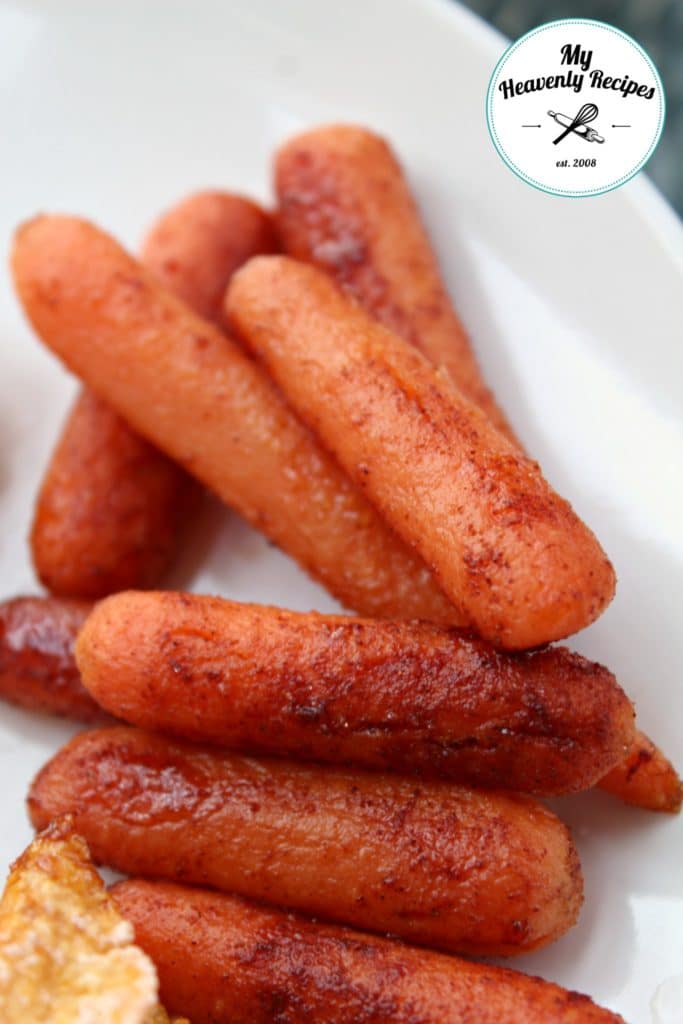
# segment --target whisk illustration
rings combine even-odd
[[[566,125],[565,130],[552,142],[555,146],[568,135],[573,132],[581,136],[587,141],[604,142],[603,138],[598,135],[593,129],[587,127],[588,123],[594,120],[598,114],[598,108],[593,102],[582,105],[575,117],[571,120],[563,115],[548,111],[549,115],[561,124]]]

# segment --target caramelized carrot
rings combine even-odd
[[[596,619],[614,594],[615,573],[593,534],[545,481],[537,464],[526,458],[491,425],[485,414],[447,383],[417,350],[369,317],[318,270],[285,257],[255,257],[233,277],[225,302],[232,326],[247,346],[258,356],[299,413],[399,533],[430,565],[446,593],[479,633],[495,645],[513,649],[531,647],[569,635]]]
[[[93,599],[131,586],[144,587],[156,584],[174,555],[185,516],[194,499],[191,480],[178,466],[133,431],[106,403],[88,390],[82,388],[68,416],[42,482],[36,504],[30,539],[32,555],[37,575],[48,590],[57,595]]]
[[[74,597],[95,598],[129,587],[145,587],[156,583],[175,554],[183,521],[196,496],[189,477],[178,466],[132,430],[104,401],[84,389],[76,400],[48,466],[37,501],[31,535],[32,554],[38,576],[51,592]],[[161,216],[143,247],[143,262],[172,290],[203,315],[218,318],[221,297],[233,271],[251,255],[275,251],[274,226],[266,213],[250,201],[227,193],[210,192],[193,195]]]
[[[106,721],[108,717],[83,687],[73,654],[76,635],[91,607],[87,603],[64,599],[20,597],[0,604],[0,697],[27,709],[59,715],[86,722]]]
[[[643,733],[638,731],[628,756],[620,762],[598,783],[599,787],[629,804],[648,810],[676,813],[680,811],[683,798],[683,790],[681,781],[674,767],[659,748]]]
[[[74,655],[76,637],[91,607],[88,603],[48,597],[15,598],[0,605],[0,697],[24,707],[89,722],[109,719],[83,686]],[[203,677],[196,663],[185,660],[182,675],[172,673],[177,686],[175,707],[139,704],[133,711],[128,693],[124,698],[121,652],[111,649],[111,687],[106,687],[100,672],[102,650],[99,625],[111,610],[116,612],[108,642],[114,645],[117,637],[116,620],[132,595],[121,595],[103,604],[89,620],[80,646],[90,684],[105,707],[119,705],[119,713],[140,724],[185,734],[189,738],[197,738],[183,716],[188,704],[183,698],[188,678],[202,693],[214,668],[202,653]],[[315,752],[317,758],[344,759],[341,750],[348,743],[347,759],[360,763],[357,741],[345,740],[342,728],[335,736],[329,723],[336,706],[327,702],[321,716],[321,707],[304,700],[281,713],[283,735],[267,738],[278,707],[277,702],[259,704],[269,695],[268,675],[251,677],[246,695],[253,707],[263,707],[259,730],[243,717],[239,733],[230,733],[230,744],[234,749],[248,736],[250,750],[275,752],[276,746],[287,754],[294,741],[290,732],[294,718],[300,743],[294,753],[299,757],[311,757],[311,732],[325,731],[325,745]],[[596,785],[639,808],[675,812],[680,809],[680,782],[671,761],[639,730],[627,756]],[[481,743],[472,746],[471,756],[465,747],[442,748],[442,774],[459,759],[457,772],[484,785],[487,778],[502,788],[511,788],[510,780],[527,768],[529,781],[518,788],[538,792],[549,787],[552,775],[547,758],[535,750],[536,764],[521,757],[522,744],[532,744],[534,737],[517,735],[511,741],[507,774],[484,763]],[[527,673],[527,663],[538,663],[540,681],[548,672],[548,684],[542,700],[551,704],[551,717],[566,678],[573,680],[575,671],[588,682],[596,678],[600,687],[603,669],[557,649],[512,657],[520,672]],[[386,723],[374,722],[377,744],[371,759],[368,733],[360,741],[368,740],[368,748],[363,750],[363,763],[367,765],[430,773],[429,752],[415,744],[410,752],[402,752]],[[463,634],[457,667],[464,671],[465,651],[472,659],[464,677],[476,692],[477,701],[491,690],[486,680],[494,665],[507,665],[507,656],[489,651],[481,643]],[[158,633],[153,690],[168,692],[173,684],[166,670],[169,643],[177,650],[180,637],[171,623],[167,633]],[[136,623],[132,621],[127,668],[129,685],[133,693],[145,657],[151,649],[136,636]],[[369,703],[364,712],[367,724],[367,712],[381,696],[375,691],[371,696],[358,679],[343,696],[350,699],[358,686]],[[208,607],[214,599],[182,596],[182,615],[190,614],[198,602]],[[401,695],[399,668],[389,680],[383,675],[382,684],[391,690],[393,702]],[[502,728],[493,756],[496,763],[505,757],[504,747],[508,742]],[[289,625],[293,614],[262,608],[256,615],[283,617]],[[206,704],[200,702],[204,719],[202,732],[207,742],[211,740]],[[414,637],[430,634],[430,628],[403,626]],[[524,714],[542,716],[546,706],[530,707],[527,698]],[[306,616],[310,623],[330,623],[332,616]],[[227,651],[219,673],[221,685],[226,686]],[[173,607],[178,597],[170,593],[162,598],[163,606]],[[551,784],[557,788],[558,780],[569,768],[565,761]],[[213,641],[222,652],[226,636],[214,636]],[[390,756],[381,742],[381,733],[392,747]],[[571,695],[582,691],[582,685],[571,683]],[[509,692],[506,672],[505,700],[512,699],[514,691]],[[265,652],[252,649],[251,656],[263,657]],[[310,629],[300,638],[310,644]],[[355,621],[339,617],[343,626]],[[184,634],[185,656],[190,638]],[[373,678],[382,667],[376,666],[370,673]],[[556,675],[555,662],[562,670],[562,677]],[[316,677],[317,686],[330,681]],[[240,611],[248,615],[248,608],[239,605]],[[159,595],[149,595],[149,599],[155,603]],[[585,677],[578,667],[585,664]],[[427,689],[433,680],[430,672]],[[543,766],[542,774],[534,764]],[[212,730],[217,720],[211,719]]]
[[[486,413],[495,426],[514,441],[511,427],[483,379],[468,337],[448,297],[436,258],[400,165],[386,141],[361,126],[337,124],[319,127],[290,139],[275,155],[275,184],[279,202],[278,226],[285,251],[300,260],[315,264],[358,300],[365,310],[419,349],[436,367],[442,367],[460,390]]]
[[[504,1024],[624,1024],[621,1017],[595,1005],[589,998],[534,977],[503,968],[477,964],[343,928],[320,924],[274,909],[256,906],[234,897],[171,884],[133,880],[119,883],[110,891],[121,913],[133,924],[136,941],[154,962],[160,978],[160,997],[172,1012],[185,1014],[196,1024],[350,1024]]]
[[[76,653],[84,684],[99,703],[117,717],[142,727],[238,750],[357,765],[546,795],[588,788],[623,757],[633,738],[633,708],[609,671],[560,647],[524,654],[499,654],[484,642],[462,632],[445,630],[425,623],[406,623],[298,613],[189,594],[128,592],[111,597],[97,606],[80,632]]]
[[[277,247],[273,220],[261,207],[244,197],[220,191],[205,191],[191,195],[168,210],[156,223],[147,236],[141,250],[141,260],[170,292],[182,300],[198,315],[219,325],[222,321],[222,301],[229,279],[237,268],[255,254],[274,252]]]
[[[423,618],[451,625],[463,619],[440,591],[423,563],[403,545],[293,413],[263,372],[234,343],[164,290],[157,281],[105,234],[78,218],[39,216],[18,231],[12,264],[19,296],[36,331],[55,352],[141,434],[170,455],[294,557],[341,601],[363,614],[384,617]]]
[[[130,874],[200,884],[288,907],[330,920],[397,935],[424,945],[481,955],[508,955],[543,946],[574,924],[582,899],[581,868],[567,828],[547,809],[527,797],[478,792],[448,783],[411,781],[390,776],[247,758],[165,739],[136,729],[120,727],[83,733],[70,742],[46,765],[33,783],[29,798],[30,818],[38,829],[63,814],[73,814],[76,830],[85,837],[95,860]]]

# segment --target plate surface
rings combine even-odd
[[[683,768],[683,527],[681,229],[671,212],[643,178],[598,199],[562,200],[533,190],[506,170],[489,141],[483,109],[488,78],[505,45],[503,39],[459,7],[434,0],[352,0],[334,6],[303,0],[282,4],[265,0],[153,0],[92,5],[88,0],[0,2],[0,110],[4,135],[0,235],[6,252],[14,225],[39,210],[64,210],[91,217],[133,247],[158,211],[193,189],[214,185],[269,198],[269,154],[289,132],[324,120],[358,120],[391,137],[413,181],[455,301],[473,337],[486,374],[528,448],[601,539],[619,574],[618,596],[600,621],[572,641],[574,648],[609,665],[637,702],[641,723]],[[637,1024],[650,1022],[650,1001],[661,982],[683,971],[683,821],[625,809],[601,793],[555,802],[575,833],[585,869],[586,903],[579,926],[550,949],[514,964],[585,992]],[[30,335],[4,273],[0,280],[0,598],[37,590],[25,542],[35,490],[75,384]],[[333,610],[334,601],[236,518],[213,506],[207,511],[169,585],[303,609]],[[3,868],[30,839],[23,802],[31,775],[70,732],[69,726],[2,707],[0,725],[0,863]]]

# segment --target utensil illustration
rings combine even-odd
[[[598,135],[594,130],[587,127],[588,123],[594,120],[598,114],[598,107],[592,103],[581,105],[581,107],[573,119],[566,118],[566,116],[549,111],[549,115],[562,124],[566,126],[564,131],[552,142],[556,145],[572,132],[578,134],[587,141],[604,142],[603,138]]]
[[[574,133],[578,135],[586,141],[591,142],[602,143],[605,141],[604,137],[600,136],[596,130],[584,124],[574,126]],[[556,122],[564,127],[569,127],[572,123],[572,119],[566,115],[548,110],[548,116],[552,117]]]

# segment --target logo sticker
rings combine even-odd
[[[534,187],[559,196],[593,196],[615,189],[637,174],[655,150],[664,124],[665,100],[661,79],[652,61],[638,43],[611,25],[587,19],[566,19],[539,26],[510,46],[497,64],[490,81],[487,96],[487,120],[493,142],[504,162],[520,177]]]

